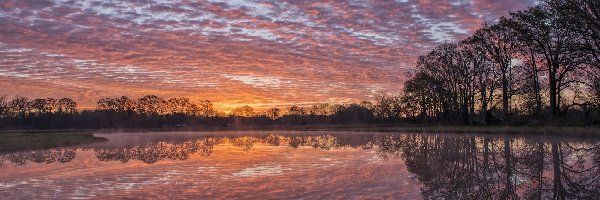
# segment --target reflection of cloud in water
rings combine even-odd
[[[132,197],[166,199],[244,199],[287,198],[299,199],[360,198],[373,197],[400,199],[452,199],[477,198],[494,199],[500,194],[509,194],[517,198],[549,199],[555,194],[568,198],[598,199],[600,178],[600,145],[587,141],[581,142],[532,137],[493,136],[371,133],[364,134],[350,133],[310,134],[209,136],[175,139],[166,137],[144,143],[111,146],[110,142],[88,149],[80,148],[19,152],[0,155],[0,163],[4,163],[0,177],[0,196],[24,199],[72,198],[119,199]]]
[[[3,189],[7,189],[11,188],[20,184],[27,184],[27,182],[24,182],[24,181],[20,183],[0,183],[0,188]]]
[[[266,165],[262,166],[256,166],[248,168],[244,168],[244,169],[238,172],[232,174],[233,176],[240,177],[247,177],[262,176],[277,175],[282,174],[284,169],[279,165],[272,166]]]

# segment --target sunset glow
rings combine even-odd
[[[466,199],[600,199],[600,0],[0,0],[0,183],[0,199]]]
[[[444,42],[453,42],[463,39],[474,32],[484,22],[536,4],[527,0],[494,1],[490,0],[458,1],[405,0],[387,1],[280,1],[258,0],[254,1],[236,0],[183,1],[179,2],[158,0],[116,1],[94,0],[7,0],[0,3],[0,95],[38,97],[70,97],[79,103],[79,108],[93,108],[97,99],[125,95],[136,98],[149,94],[165,97],[188,97],[194,99],[207,99],[215,103],[215,107],[224,110],[243,105],[259,108],[314,104],[318,102],[355,102],[372,99],[374,95],[382,92],[397,93],[401,91],[405,73],[415,66],[417,57]]]

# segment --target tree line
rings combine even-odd
[[[229,114],[215,110],[212,103],[207,100],[195,101],[185,97],[164,99],[155,95],[147,95],[137,99],[130,98],[126,96],[99,99],[94,109],[78,109],[76,102],[68,98],[57,99],[51,98],[43,98],[31,99],[19,96],[10,99],[5,96],[0,96],[0,129],[61,129],[78,128],[82,129],[125,128],[166,128],[189,127],[227,127],[250,126],[326,124],[367,124],[382,121],[390,121],[374,112],[379,106],[367,102],[347,104],[334,104],[324,103],[306,107],[302,107],[293,105],[286,108],[272,108],[264,110],[256,110],[249,106],[244,106],[233,109]]]
[[[593,0],[548,0],[538,5],[524,10],[513,12],[508,16],[485,24],[471,36],[457,43],[446,43],[438,46],[426,54],[419,57],[415,71],[410,74],[410,79],[406,82],[402,97],[407,117],[418,117],[424,120],[434,120],[463,125],[512,124],[524,123],[535,124],[552,124],[570,120],[574,117],[587,118],[589,123],[598,124],[598,112],[600,105],[600,2]]]

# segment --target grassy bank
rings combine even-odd
[[[93,136],[93,134],[77,132],[5,132],[0,135],[0,152],[7,152],[28,150],[45,149],[49,148],[62,147],[92,143],[105,141],[108,139]]]

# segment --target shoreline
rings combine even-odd
[[[494,135],[499,136],[504,135],[508,135],[524,137],[548,137],[557,140],[562,140],[559,138],[584,139],[600,139],[600,128],[596,127],[512,127],[508,126],[490,127],[443,126],[365,126],[345,125],[343,126],[301,126],[269,127],[240,127],[224,129],[225,128],[183,128],[175,129],[171,128],[153,129],[87,129],[83,130],[79,129],[55,130],[0,130],[0,153],[29,150],[43,149],[81,145],[107,141],[106,138],[94,136],[97,133],[132,133],[155,132],[190,132],[224,134],[234,132],[270,132],[282,131],[297,132],[338,132],[336,134],[349,134],[361,132],[384,133],[411,133],[434,134],[463,135]]]
[[[217,132],[240,131],[321,131],[374,132],[396,132],[443,133],[468,134],[514,134],[571,137],[600,137],[600,127],[557,127],[547,126],[535,127],[525,126],[521,127],[507,126],[401,126],[379,125],[348,125],[326,126],[310,125],[312,126],[258,126],[220,127],[192,127],[170,128],[137,128],[115,129],[66,129],[44,130],[0,130],[0,135],[19,133],[30,133],[34,134],[39,133],[56,133],[87,134],[102,132]]]
[[[96,137],[92,134],[78,133],[54,132],[56,133],[6,133],[0,134],[0,153],[31,150],[47,149],[51,148],[75,146],[100,142],[108,141],[108,139],[100,137]]]

